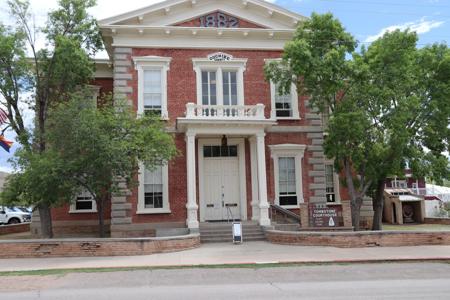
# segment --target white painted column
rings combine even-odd
[[[251,204],[252,210],[252,220],[254,221],[258,221],[259,219],[259,208],[258,177],[257,155],[256,146],[256,138],[252,136],[249,140],[250,144],[250,148],[251,170],[251,178],[252,196],[252,200]]]
[[[186,207],[187,209],[187,220],[186,222],[189,229],[194,230],[199,230],[198,211],[198,206],[196,200],[196,177],[195,154],[195,133],[190,132],[186,132],[186,151],[187,173],[187,203]]]
[[[259,224],[262,226],[270,226],[271,222],[269,218],[269,204],[267,198],[267,186],[266,171],[265,148],[265,132],[260,133],[256,134],[256,144],[257,156],[258,178],[258,183],[259,205]]]

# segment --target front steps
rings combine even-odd
[[[232,223],[208,223],[200,223],[200,239],[202,243],[220,243],[218,242],[231,243],[232,241]],[[250,241],[260,241],[265,240],[265,236],[263,230],[257,223],[253,222],[242,222],[243,242]]]

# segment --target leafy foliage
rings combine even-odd
[[[344,170],[346,184],[351,198],[354,229],[359,229],[359,211],[364,195],[372,195],[374,202],[374,229],[380,229],[385,179],[392,175],[403,175],[407,163],[411,166],[415,175],[444,179],[449,177],[448,158],[442,153],[449,150],[450,85],[449,48],[444,44],[432,45],[421,49],[417,48],[417,34],[407,31],[396,31],[387,33],[369,46],[354,53],[356,44],[353,38],[331,14],[319,15],[313,13],[312,18],[299,26],[293,41],[287,44],[282,61],[273,63],[266,67],[266,78],[281,83],[284,90],[294,81],[300,94],[309,95],[311,106],[322,112],[331,112],[329,123],[325,127],[327,134],[324,145],[325,155],[335,159],[336,170]]]

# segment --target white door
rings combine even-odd
[[[205,221],[215,221],[231,219],[231,218],[240,219],[240,191],[239,168],[239,161],[237,156],[235,157],[218,157],[204,158],[204,170],[203,174],[204,178],[204,198],[206,208],[205,217]]]

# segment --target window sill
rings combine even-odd
[[[95,210],[69,210],[69,214],[89,214],[96,213],[99,211]]]
[[[170,214],[171,212],[171,210],[170,209],[166,209],[162,208],[164,209],[151,209],[137,210],[136,214],[138,215],[153,214]]]
[[[341,205],[341,202],[340,201],[336,201],[334,202],[327,202],[327,206],[337,206]]]
[[[285,121],[283,120],[290,121],[298,121],[302,119],[299,117],[277,117],[274,119],[281,121]]]
[[[300,209],[300,206],[298,205],[279,205],[283,208],[286,209]]]

